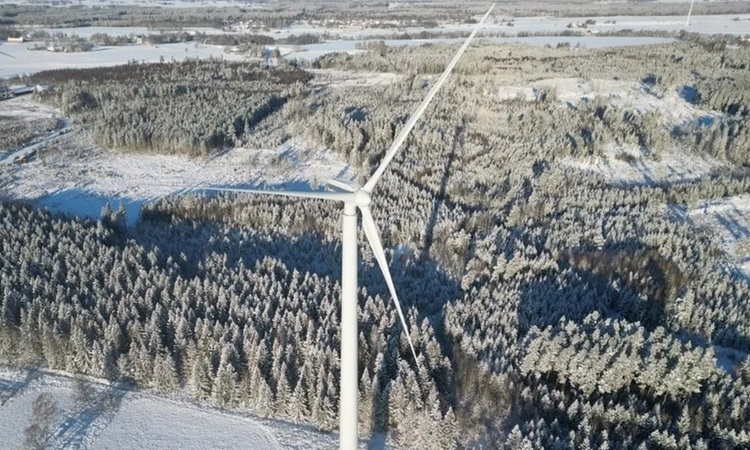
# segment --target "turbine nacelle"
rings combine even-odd
[[[354,199],[355,199],[354,203],[360,208],[369,207],[371,203],[371,194],[363,189],[359,189],[354,192]]]

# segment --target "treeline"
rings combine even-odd
[[[130,5],[109,5],[105,7],[93,7],[74,5],[63,7],[48,5],[28,5],[4,4],[0,7],[0,15],[4,20],[4,24],[17,26],[42,25],[47,27],[132,26],[144,26],[158,30],[167,28],[178,29],[185,27],[211,27],[221,29],[231,23],[251,19],[260,20],[267,27],[281,27],[291,25],[301,14],[300,8],[278,8],[250,9],[235,7],[222,7],[168,8]]]
[[[349,24],[353,21],[376,24],[379,28],[414,26],[431,28],[440,23],[473,23],[478,15],[487,10],[487,4],[482,2],[463,3],[459,9],[451,2],[421,3],[417,5],[369,3],[350,9],[339,1],[305,2],[288,2],[256,5],[246,8],[241,6],[215,7],[208,6],[175,8],[128,5],[109,5],[105,7],[38,5],[0,4],[0,25],[43,25],[53,27],[107,26],[140,26],[165,27],[208,26],[218,28],[239,24],[250,24],[255,28],[278,28],[303,23],[316,23],[330,27]],[[590,0],[573,4],[561,2],[499,4],[493,14],[501,20],[505,17],[553,16],[566,17],[621,16],[625,15],[648,16],[686,16],[687,10],[682,2],[652,4],[648,2],[627,2],[620,4],[601,4]],[[723,14],[750,14],[750,7],[743,1],[724,2],[699,2],[693,9],[694,15]]]
[[[54,81],[60,80],[54,90],[40,94],[38,98],[59,108],[76,122],[88,125],[93,130],[95,140],[101,145],[129,150],[196,155],[206,155],[213,150],[242,145],[254,128],[300,91],[293,83],[305,83],[313,77],[306,72],[294,69],[267,70],[238,63],[196,60],[141,66],[135,62],[123,67],[91,70],[84,72],[42,73],[34,78]]]
[[[130,35],[110,35],[106,33],[94,33],[87,39],[93,44],[101,46],[119,46],[143,43],[153,45],[186,42],[196,42],[207,45],[233,46],[250,45],[266,46],[275,44],[284,45],[307,45],[321,42],[321,36],[309,34],[292,35],[277,39],[263,34],[243,33],[230,33],[208,34],[201,32],[169,31],[163,31],[158,33],[148,33],[142,36]],[[55,38],[55,36],[48,37],[42,36],[31,36],[36,40]],[[57,39],[66,36],[62,33],[58,33]]]
[[[487,10],[484,4],[474,7],[475,11],[463,9],[457,10],[452,3],[436,4],[426,9],[423,5],[390,8],[382,4],[348,8],[337,2],[304,3],[286,2],[282,5],[270,4],[246,8],[238,6],[216,7],[207,6],[174,8],[127,5],[110,5],[106,7],[91,7],[75,5],[64,7],[49,5],[26,5],[6,4],[0,5],[0,25],[41,25],[52,27],[120,26],[147,26],[155,29],[189,27],[212,27],[220,29],[235,26],[250,26],[256,29],[283,28],[294,24],[313,23],[333,27],[350,24],[352,20],[363,23],[376,23],[381,27],[419,26],[434,27],[440,22],[468,22],[474,14]]]

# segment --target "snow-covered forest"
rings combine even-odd
[[[312,76],[307,72],[293,69],[270,71],[245,63],[225,63],[217,61],[188,60],[180,63],[140,64],[133,62],[125,66],[79,70],[64,69],[46,73],[41,78],[45,80],[60,80],[66,83],[54,91],[42,93],[40,97],[60,109],[64,115],[74,117],[81,123],[90,124],[98,144],[103,146],[130,150],[207,156],[211,151],[242,144],[253,128],[299,93],[293,84],[307,82]]]
[[[750,188],[750,48],[695,38],[666,45],[594,50],[483,44],[470,49],[385,176],[373,207],[420,360],[413,360],[380,273],[365,245],[360,273],[360,435],[383,431],[408,448],[738,448],[750,445],[750,322],[750,284],[709,230],[696,228],[678,212],[704,201],[747,193]],[[338,423],[340,213],[333,204],[252,196],[192,194],[166,198],[145,207],[136,226],[128,227],[116,204],[97,221],[60,216],[19,203],[0,203],[0,361],[134,381],[138,386],[167,394],[184,388],[201,401],[335,430]],[[51,84],[53,89],[35,99],[60,107],[73,123],[91,129],[98,143],[127,151],[213,153],[233,145],[258,146],[295,137],[327,147],[346,158],[363,179],[374,170],[395,135],[456,49],[434,45],[325,56],[309,66],[267,68],[218,60],[138,64],[106,69],[40,73],[32,80]],[[638,167],[673,158],[716,161],[716,168],[696,177],[623,184],[582,166],[609,157]],[[326,86],[315,80],[329,71],[393,73],[392,83]],[[581,85],[593,85],[594,95],[576,93]]]

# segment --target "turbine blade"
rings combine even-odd
[[[364,207],[360,206],[363,220],[362,221],[364,232],[382,272],[389,289],[412,353],[415,361],[418,364],[417,358],[406,321],[394,286],[386,260],[385,253],[380,240],[378,231],[369,207]]]
[[[254,189],[232,188],[223,188],[210,187],[206,188],[201,188],[197,190],[247,193],[283,196],[289,197],[308,198],[337,201],[355,201],[354,194],[350,193],[313,191],[284,191],[266,190]]]
[[[437,81],[432,87],[423,101],[409,119],[396,138],[378,167],[375,172],[365,185],[363,189],[370,194],[377,183],[382,176],[385,170],[398,151],[417,122],[421,117],[435,95],[439,90],[475,36],[481,28],[489,15],[496,5],[494,3],[476,26],[470,35],[455,55]]]
[[[337,179],[330,179],[325,183],[327,184],[345,192],[353,192],[355,191],[355,187],[351,185],[344,181]]]

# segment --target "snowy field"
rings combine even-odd
[[[563,161],[565,165],[589,172],[600,174],[614,183],[620,185],[648,185],[658,182],[677,182],[695,180],[727,165],[723,162],[701,155],[687,153],[683,150],[663,153],[656,157],[643,153],[637,146],[622,146],[611,144],[604,150],[604,155],[595,157],[578,159],[568,158]]]
[[[58,412],[52,422],[46,448],[59,449],[143,450],[148,449],[198,450],[209,449],[251,449],[255,450],[302,449],[321,450],[338,448],[337,435],[318,431],[309,426],[292,424],[284,421],[263,419],[238,411],[223,411],[191,401],[186,393],[182,392],[170,397],[110,385],[103,381],[87,380],[84,390],[68,375],[45,372],[23,372],[3,370],[0,374],[0,447],[7,450],[24,448],[24,430],[32,423],[32,409],[35,399],[43,392],[48,393],[57,404]],[[367,448],[363,441],[361,448]]]
[[[315,78],[312,80],[312,84],[323,85],[333,88],[355,86],[375,86],[392,84],[404,77],[398,73],[375,72],[350,72],[331,69],[310,69],[309,71],[315,74]]]
[[[208,158],[190,158],[179,156],[135,154],[103,149],[92,144],[86,132],[72,130],[46,142],[41,146],[34,144],[40,155],[26,164],[11,164],[0,162],[0,197],[32,201],[51,210],[98,218],[104,205],[109,202],[116,206],[121,202],[125,205],[130,223],[134,223],[143,204],[164,196],[212,186],[250,187],[255,186],[279,187],[283,186],[301,189],[308,189],[331,178],[351,179],[354,175],[347,164],[326,149],[310,148],[303,143],[290,140],[277,148],[257,149],[236,148]],[[0,102],[0,115],[5,108],[19,110],[31,103],[29,98]],[[27,147],[6,156],[5,161],[12,161],[16,154],[28,152]],[[55,109],[37,106],[55,115]]]
[[[18,75],[30,74],[46,70],[69,68],[85,68],[125,64],[129,61],[134,60],[141,62],[156,62],[163,58],[167,61],[191,58],[223,58],[229,60],[243,60],[241,56],[224,53],[224,47],[220,46],[198,45],[194,43],[181,43],[154,45],[140,45],[105,47],[96,47],[93,51],[76,53],[68,53],[28,50],[38,44],[32,42],[23,44],[9,44],[0,46],[0,50],[9,56],[0,55],[0,79]]]

